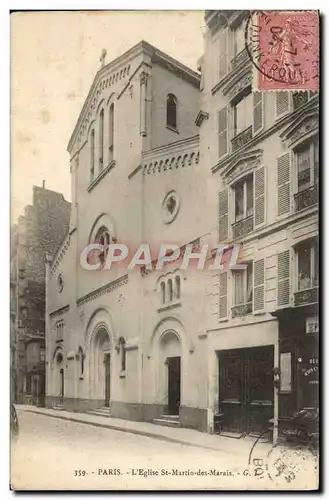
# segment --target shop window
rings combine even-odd
[[[292,356],[291,352],[285,352],[280,354],[280,391],[283,392],[291,392],[292,388]]]

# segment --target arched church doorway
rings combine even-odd
[[[110,406],[111,392],[111,345],[109,333],[105,326],[101,326],[96,331],[93,342],[93,354],[91,358],[92,363],[91,372],[93,391],[93,398],[101,401],[104,406],[108,407]]]
[[[168,400],[168,408],[167,410],[169,415],[179,415],[179,411],[181,398],[181,344],[176,332],[168,331],[161,339],[160,344],[161,356],[164,363],[161,367],[164,367],[165,383],[167,390]]]

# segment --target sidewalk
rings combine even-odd
[[[131,421],[104,416],[100,416],[83,413],[70,412],[45,408],[38,408],[33,406],[23,405],[16,405],[17,410],[22,411],[30,412],[55,418],[101,427],[148,437],[174,443],[227,453],[235,455],[248,457],[255,438],[248,437],[239,439],[225,437],[218,435],[213,435],[185,428],[175,428],[156,425],[152,423]],[[259,443],[259,446],[271,448],[271,443]]]

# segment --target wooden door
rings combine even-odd
[[[273,356],[274,350],[273,346],[260,347],[222,351],[219,354],[220,373],[219,410],[223,415],[222,420],[222,430],[232,432],[251,434],[258,434],[264,431],[269,425],[269,421],[273,416],[273,399],[274,395],[273,378]]]
[[[247,394],[246,408],[247,410],[247,420],[246,433],[258,435],[266,429],[269,425],[269,421],[274,415],[274,389],[273,380],[274,346],[265,346],[257,348],[250,349],[245,360],[246,372]]]
[[[105,406],[108,407],[110,406],[110,381],[111,383],[110,375],[110,371],[111,363],[110,354],[105,354],[104,362],[105,366]]]
[[[60,369],[60,396],[61,402],[63,402],[64,394],[64,369]]]
[[[245,420],[246,416],[246,391],[244,373],[244,367],[243,358],[237,353],[228,351],[225,355],[220,358],[220,384],[219,407],[219,411],[223,414],[222,425],[222,430],[232,432],[243,432],[245,428],[246,424]]]
[[[168,415],[179,415],[180,399],[181,373],[181,357],[171,357],[167,358],[168,370]]]

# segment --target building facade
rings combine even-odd
[[[228,435],[261,433],[274,418],[274,439],[293,411],[312,402],[305,394],[316,395],[316,368],[308,380],[306,373],[317,365],[317,264],[318,96],[314,93],[256,93],[251,91],[251,63],[244,48],[244,25],[248,12],[206,11],[205,51],[199,62],[201,76],[143,41],[98,71],[69,143],[72,180],[72,206],[69,232],[58,252],[47,260],[46,331],[47,406],[80,411],[93,411],[122,418],[185,426],[209,432],[220,431]],[[215,245],[241,245],[240,262],[245,268],[220,272],[207,268],[201,272],[194,265],[183,271],[178,262],[169,263],[164,270],[129,268],[118,264],[110,270],[86,271],[79,262],[85,245],[93,243],[125,243],[133,254],[142,242],[149,244],[155,258],[161,243],[179,244],[183,252],[188,243]]]
[[[59,246],[67,230],[71,204],[65,201],[62,194],[41,187],[33,186],[33,205],[25,207],[25,215],[20,217],[17,224],[12,227],[11,238],[10,284],[11,300],[10,310],[11,318],[10,328],[11,364],[11,397],[14,402],[43,405],[45,396],[45,257],[48,252],[54,252]]]
[[[145,42],[141,42],[117,59],[101,67],[97,74],[72,135],[68,148],[71,158],[72,188],[72,206],[70,228],[66,239],[55,256],[49,257],[46,313],[47,321],[47,405],[78,411],[98,411],[122,418],[151,421],[169,414],[184,425],[206,429],[206,393],[203,386],[205,379],[194,369],[198,350],[204,346],[198,344],[198,328],[193,311],[200,308],[200,314],[206,309],[200,305],[200,284],[193,274],[182,274],[176,263],[160,271],[143,270],[140,266],[128,271],[126,265],[117,265],[110,270],[86,271],[80,264],[81,251],[90,243],[125,243],[133,254],[142,243],[148,243],[154,259],[162,243],[174,243],[182,247],[198,239],[203,230],[206,206],[206,173],[202,168],[199,150],[198,129],[195,123],[199,108],[200,75]]]
[[[212,303],[212,325],[207,331],[209,370],[209,406],[218,417],[220,427],[223,432],[260,433],[274,417],[275,435],[290,420],[294,411],[316,405],[318,400],[318,324],[317,317],[318,295],[318,171],[319,167],[318,110],[318,92],[252,92],[252,65],[245,47],[245,27],[249,11],[207,11],[205,17],[207,25],[203,63],[203,87],[201,105],[204,119],[200,128],[200,151],[210,151],[203,158],[203,167],[212,173],[210,200],[213,204],[211,230],[221,243],[242,243],[241,260],[246,266],[244,270],[230,271],[215,275],[209,297]]]

